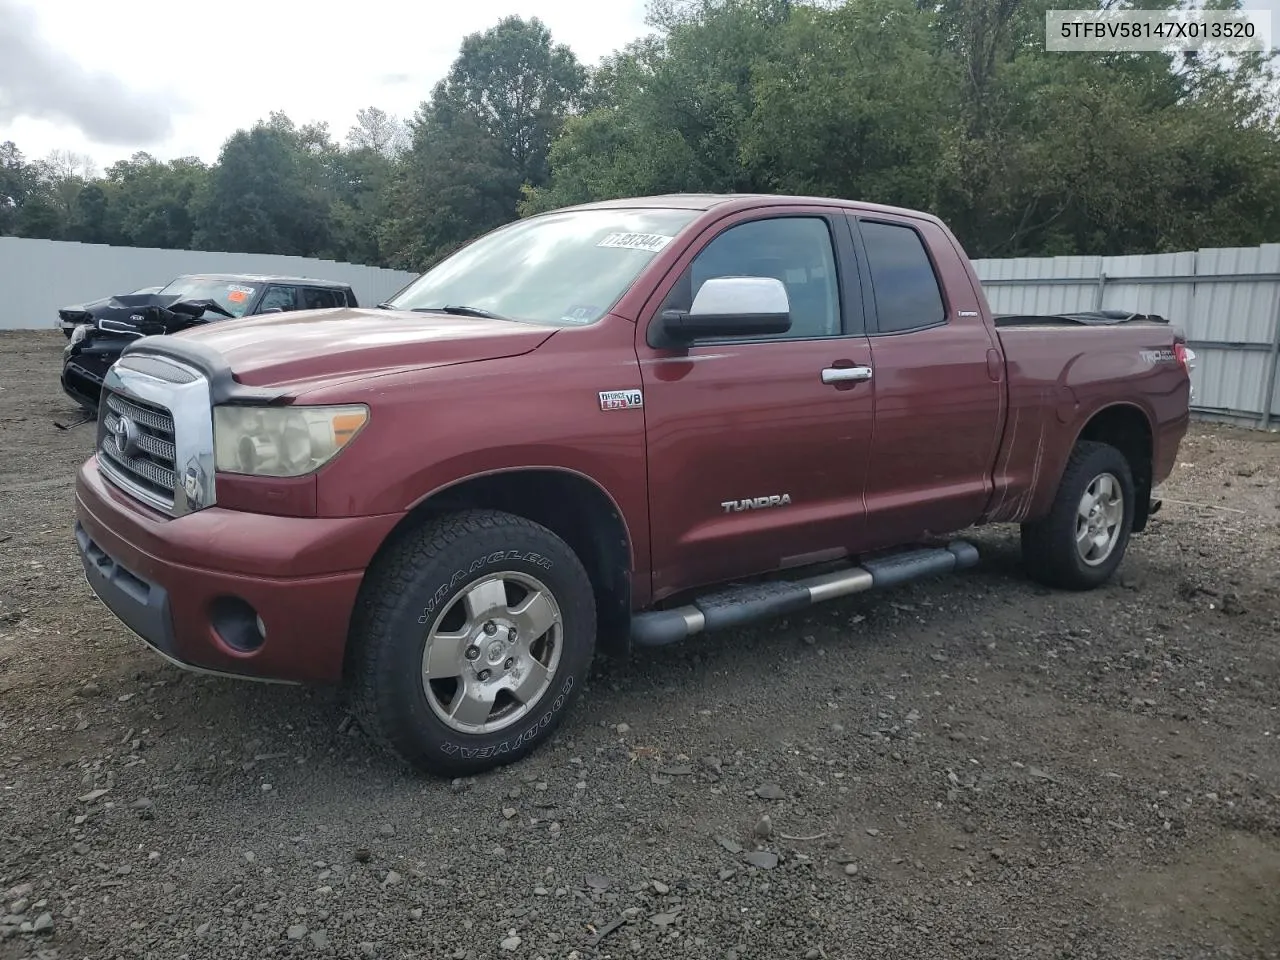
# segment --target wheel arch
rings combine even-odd
[[[1150,413],[1137,404],[1122,401],[1107,405],[1093,412],[1082,424],[1073,439],[1069,449],[1073,449],[1082,441],[1093,441],[1105,443],[1118,449],[1126,459],[1133,477],[1136,501],[1134,508],[1133,532],[1141,532],[1146,526],[1150,513],[1155,450],[1154,445],[1155,436]]]
[[[561,467],[513,467],[484,472],[458,479],[429,492],[416,501],[384,539],[368,565],[365,581],[383,555],[434,517],[465,509],[488,509],[504,511],[545,526],[566,542],[584,565],[596,595],[599,643],[605,651],[624,654],[628,646],[634,563],[634,541],[622,509],[612,495],[597,481],[578,471]]]

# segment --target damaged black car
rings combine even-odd
[[[307,278],[234,274],[182,275],[156,292],[121,295],[59,312],[63,319],[75,323],[64,353],[61,383],[64,392],[91,414],[96,415],[102,384],[107,371],[131,341],[144,336],[171,334],[202,324],[261,314],[358,306],[354,292],[348,284]]]

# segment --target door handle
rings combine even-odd
[[[873,373],[872,368],[868,366],[854,366],[850,367],[832,367],[824,368],[821,375],[823,384],[829,384],[852,381],[866,381],[872,379]]]

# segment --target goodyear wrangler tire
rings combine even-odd
[[[1079,591],[1095,589],[1110,580],[1125,555],[1133,525],[1136,502],[1135,486],[1128,461],[1118,449],[1102,442],[1082,441],[1076,446],[1069,459],[1048,516],[1022,526],[1021,537],[1024,565],[1032,579],[1051,587]]]
[[[588,576],[575,553],[551,531],[526,519],[497,511],[466,511],[433,521],[391,548],[369,573],[353,625],[353,696],[356,713],[367,733],[401,759],[424,772],[452,776],[475,774],[522,758],[551,736],[575,701],[586,678],[595,651],[596,603]]]

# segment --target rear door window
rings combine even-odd
[[[946,318],[944,303],[939,282],[921,236],[910,226],[861,219],[858,225],[862,233],[878,317],[878,333],[883,334],[900,333],[943,324]]]
[[[345,305],[345,297],[341,291],[317,288],[302,288],[303,309],[328,309]]]

